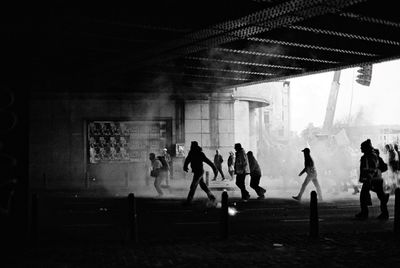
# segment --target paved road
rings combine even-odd
[[[128,221],[127,198],[115,197],[51,197],[41,196],[39,203],[39,236],[43,241],[50,240],[61,240],[65,238],[69,240],[123,240],[127,239]],[[191,207],[182,206],[183,199],[171,199],[137,198],[137,219],[139,240],[146,241],[161,241],[173,238],[202,237],[220,235],[221,208],[210,206],[205,198],[196,199]],[[309,204],[307,200],[300,202],[286,198],[267,198],[263,200],[252,199],[246,203],[235,197],[229,199],[229,207],[231,212],[237,213],[229,217],[229,234],[286,233],[309,233]],[[359,221],[354,219],[354,215],[359,211],[359,207],[357,198],[319,202],[319,224],[321,233],[342,232],[349,233],[363,231],[389,231],[393,229],[393,195],[389,202],[390,219],[386,221],[381,221],[374,219],[379,213],[379,200],[373,199],[373,205],[370,209],[370,219],[366,221]]]
[[[253,200],[243,203],[232,193],[229,206],[237,210],[237,215],[229,217],[230,231],[227,239],[221,239],[219,226],[220,208],[207,207],[207,202],[201,197],[196,200],[192,207],[181,206],[183,199],[163,199],[137,198],[138,231],[139,239],[136,244],[128,242],[127,207],[127,198],[113,197],[102,198],[80,193],[77,197],[71,194],[52,196],[40,195],[39,204],[39,243],[25,249],[13,249],[0,263],[1,267],[145,267],[316,267],[397,267],[400,263],[400,241],[393,233],[393,219],[384,222],[374,219],[379,212],[377,199],[373,200],[374,205],[371,209],[371,219],[364,221],[354,220],[354,215],[358,210],[357,195],[319,203],[320,229],[320,238],[312,239],[309,235],[309,205],[307,201],[301,203],[276,195],[261,201]],[[392,217],[393,213],[393,196],[388,204]]]

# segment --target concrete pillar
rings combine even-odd
[[[210,103],[209,107],[210,117],[209,124],[210,122],[210,142],[211,148],[215,149],[219,148],[219,133],[218,114],[218,102],[212,100]]]

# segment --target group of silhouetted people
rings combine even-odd
[[[356,216],[357,219],[368,219],[368,206],[372,205],[370,191],[375,192],[380,200],[380,205],[381,213],[377,219],[387,220],[389,216],[387,205],[389,198],[389,194],[385,193],[382,173],[388,171],[388,166],[379,154],[379,150],[373,147],[370,139],[361,143],[361,151],[363,154],[360,160],[360,166],[359,181],[362,185],[360,196],[360,201],[361,211]],[[250,193],[247,191],[245,181],[247,175],[250,175],[250,187],[257,193],[257,199],[265,199],[266,189],[259,186],[262,173],[258,162],[251,151],[246,152],[239,142],[234,145],[235,153],[230,151],[228,161],[228,170],[232,180],[236,174],[236,184],[240,191],[242,200],[247,202],[250,198]],[[210,201],[215,202],[216,198],[211,192],[206,183],[203,176],[204,172],[203,163],[207,164],[212,168],[215,181],[219,172],[222,177],[222,181],[226,179],[222,171],[223,158],[217,149],[213,162],[206,157],[197,141],[192,141],[190,150],[184,162],[183,169],[187,173],[189,164],[193,173],[193,177],[185,204],[188,205],[192,202],[196,189],[199,184],[202,189],[207,195]],[[316,168],[312,158],[310,148],[304,148],[302,151],[304,155],[304,167],[298,175],[301,176],[305,173],[307,174],[303,182],[298,194],[291,198],[300,201],[307,186],[311,181],[314,185],[318,195],[318,199],[322,201],[322,194],[320,185],[318,181]],[[159,195],[163,195],[160,186],[162,180],[167,176],[168,168],[167,163],[163,163],[163,158],[156,158],[154,154],[150,154],[150,159],[152,163],[152,176],[156,178],[154,184]],[[389,166],[395,166],[394,162],[389,160]],[[398,161],[398,151],[397,158],[393,158]]]
[[[247,154],[239,142],[234,145],[235,155],[231,152],[228,161],[228,170],[232,179],[234,174],[236,174],[236,185],[240,188],[242,200],[246,201],[250,199],[250,195],[246,188],[245,181],[246,175],[250,174],[250,187],[254,189],[260,199],[264,198],[266,190],[259,186],[261,175],[261,170],[257,161],[250,150]],[[226,180],[222,171],[222,166],[223,159],[218,150],[216,152],[214,159],[214,163],[206,157],[201,148],[196,141],[192,141],[189,153],[185,160],[183,170],[188,173],[188,166],[190,163],[193,174],[194,173],[188,196],[186,200],[185,204],[190,204],[192,200],[198,184],[206,193],[208,197],[211,201],[215,201],[215,196],[211,193],[204,180],[203,176],[204,172],[203,163],[208,164],[213,169],[214,175],[213,181],[214,179],[215,181],[219,171],[222,177],[222,180]]]

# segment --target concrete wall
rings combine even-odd
[[[250,132],[251,128],[250,123],[250,115],[249,102],[247,101],[235,101],[234,106],[235,130],[235,134],[234,143],[241,143],[243,148],[247,151],[249,150],[250,146]]]
[[[173,120],[171,126],[175,126],[174,118],[175,114],[174,102],[165,96],[154,98],[138,99],[138,97],[127,93],[126,95],[111,96],[97,95],[84,96],[62,95],[48,95],[33,96],[30,102],[30,166],[30,182],[32,187],[43,187],[46,180],[48,188],[81,188],[85,186],[85,176],[97,178],[91,184],[119,186],[125,185],[127,178],[130,185],[141,185],[145,183],[145,176],[144,163],[122,163],[100,164],[88,164],[85,146],[85,120],[127,120],[161,118]],[[175,128],[172,127],[172,136],[175,137]],[[176,142],[173,138],[172,145]]]

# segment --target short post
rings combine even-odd
[[[208,187],[209,185],[209,171],[206,171],[205,174],[205,182]]]
[[[310,209],[310,237],[314,238],[318,238],[319,234],[319,225],[318,212],[318,208],[317,193],[314,191],[311,192]]]
[[[33,194],[32,196],[31,205],[31,240],[33,244],[37,244],[38,240],[38,198],[37,194]]]
[[[229,218],[228,209],[228,194],[226,190],[225,189],[222,193],[221,204],[221,238],[223,239],[227,239],[228,237]]]
[[[44,189],[47,189],[47,182],[46,173],[43,173],[43,185]]]
[[[395,198],[394,215],[394,233],[398,236],[400,236],[400,188],[396,188],[395,191]]]
[[[138,237],[137,222],[136,202],[135,197],[133,193],[130,193],[128,196],[128,239],[133,242],[137,242]]]

